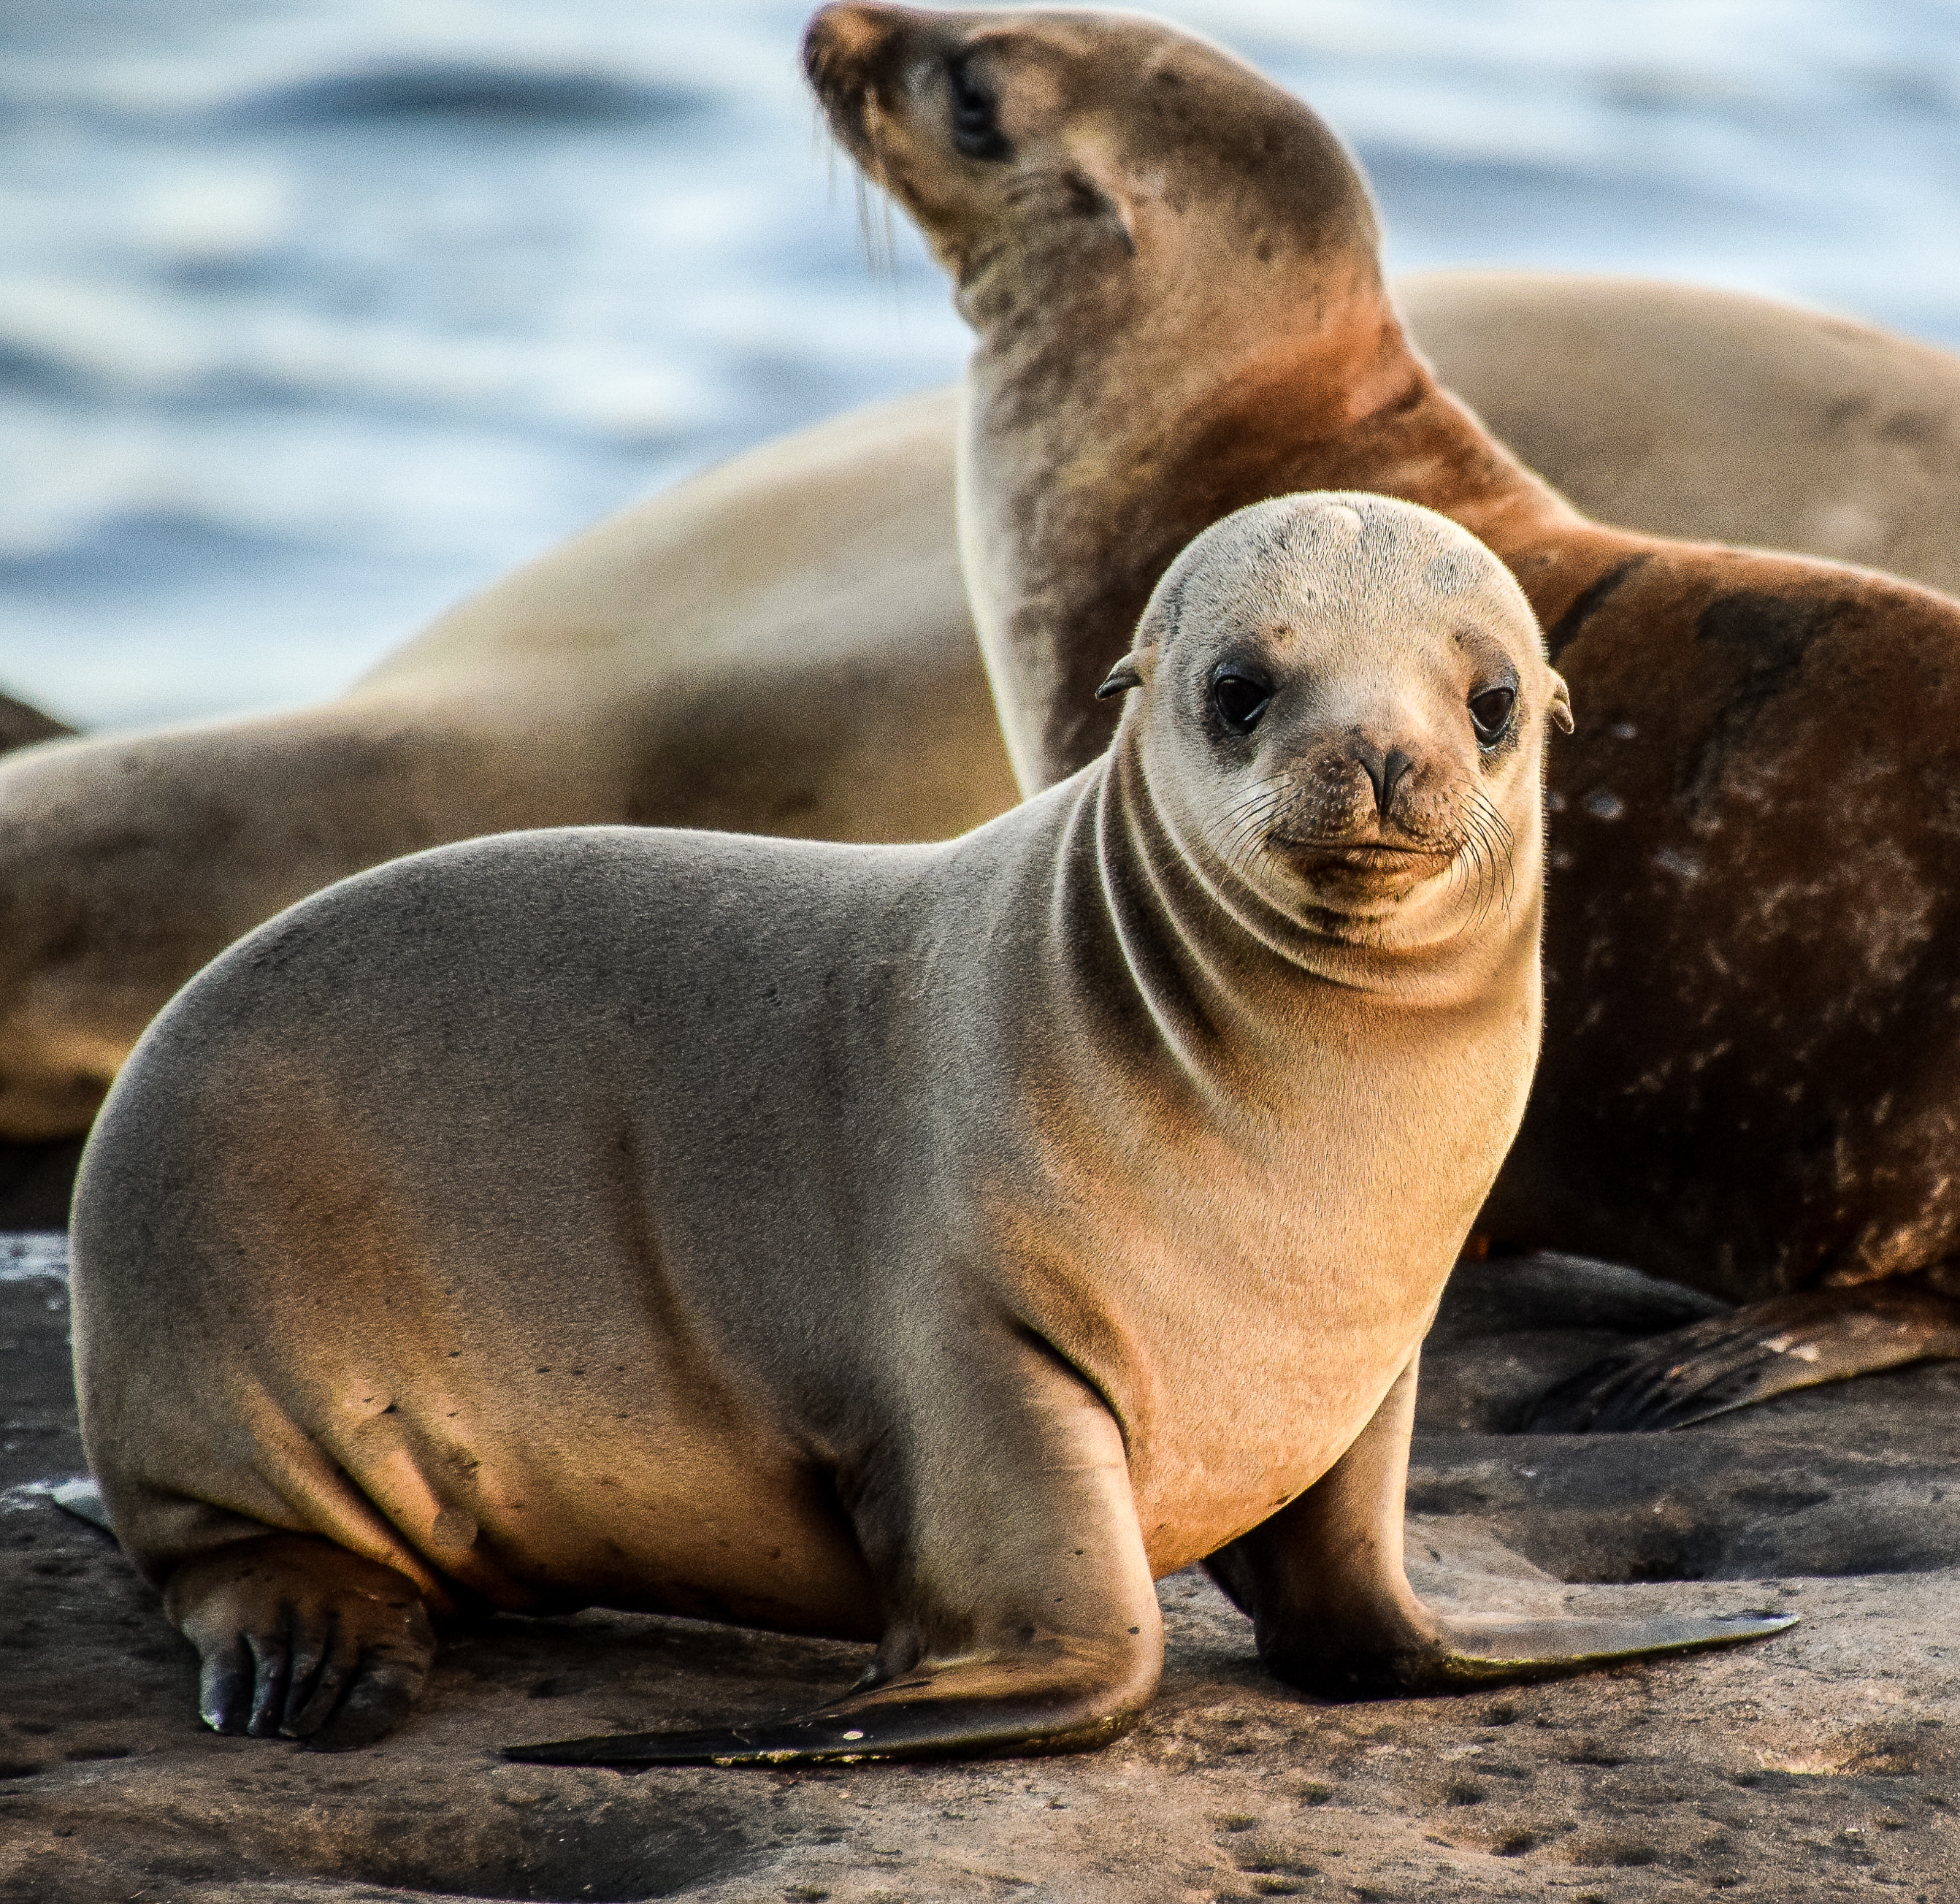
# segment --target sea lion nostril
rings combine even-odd
[[[1412,757],[1398,747],[1384,752],[1363,740],[1355,743],[1352,756],[1367,775],[1375,796],[1378,814],[1386,817],[1400,785],[1412,771],[1415,764]]]

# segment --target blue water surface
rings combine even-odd
[[[0,685],[88,725],[125,728],[330,694],[448,603],[587,521],[709,460],[841,408],[956,375],[967,342],[937,273],[901,222],[886,263],[868,266],[849,169],[820,139],[795,65],[803,6],[734,0],[5,0],[0,35]],[[1649,273],[1777,294],[1960,346],[1960,4],[1928,0],[1192,0],[1165,11],[1219,38],[1312,101],[1357,149],[1379,190],[1393,267],[1491,263]]]

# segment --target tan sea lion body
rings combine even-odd
[[[154,734],[59,741],[0,759],[0,1137],[41,1140],[82,1132],[142,1027],[199,966],[279,909],[356,871],[438,843],[506,829],[603,822],[723,828],[854,841],[938,838],[978,825],[1013,799],[957,570],[941,396],[882,405],[738,459],[549,554],[447,616],[335,702],[291,713]]]
[[[402,852],[503,829],[584,823],[653,823],[870,842],[947,838],[1001,810],[1015,797],[959,572],[953,509],[956,393],[949,389],[856,412],[768,444],[634,507],[516,572],[444,616],[336,702],[289,713],[45,747],[0,767],[0,1139],[79,1135],[142,1027],[182,982],[234,938],[306,893]],[[1960,589],[1960,358],[1874,330],[1726,292],[1546,274],[1433,272],[1401,280],[1397,294],[1414,335],[1447,383],[1581,508],[1653,532],[1718,537],[1875,562],[1932,585]]]
[[[1392,288],[1408,334],[1446,388],[1469,406],[1492,435],[1589,517],[1647,534],[1788,551],[1868,566],[1960,595],[1960,357],[1866,324],[1739,292],[1625,278],[1533,272],[1450,270],[1405,275]]]
[[[1630,533],[1588,521],[1495,442],[1411,349],[1383,287],[1367,189],[1337,141],[1308,109],[1223,52],[1156,22],[1107,14],[955,14],[867,5],[826,8],[810,28],[807,59],[839,137],[921,223],[977,333],[961,449],[961,530],[969,589],[1018,774],[1032,788],[1068,772],[1107,743],[1093,690],[1136,610],[1180,546],[1210,521],[1263,495],[1310,487],[1375,489],[1440,509],[1477,533],[1516,574],[1572,682],[1580,732],[1554,758],[1546,1052],[1520,1138],[1479,1225],[1503,1240],[1626,1261],[1751,1305],[1680,1340],[1662,1336],[1540,1414],[1558,1427],[1672,1425],[1790,1387],[1960,1348],[1960,1172],[1953,1105],[1959,1094],[1960,603],[1867,571]]]
[[[1400,1570],[1401,1490],[1416,1346],[1523,1103],[1537,1040],[1540,740],[1564,700],[1514,584],[1468,536],[1404,505],[1338,497],[1289,498],[1218,526],[1166,580],[1125,665],[1132,708],[1107,759],[972,834],[942,847],[854,849],[650,829],[511,835],[408,859],[321,894],[244,940],[189,987],[145,1036],[92,1136],[78,1193],[74,1270],[78,1380],[87,1448],[119,1534],[204,1655],[205,1715],[224,1730],[374,1732],[402,1716],[431,1651],[425,1613],[467,1594],[514,1609],[600,1602],[883,1641],[867,1689],[790,1726],[548,1750],[599,1762],[861,1756],[1098,1743],[1148,1699],[1162,1654],[1151,1578],[1215,1553],[1280,1670],[1328,1686],[1443,1684],[1572,1665],[1577,1657],[1739,1637],[1737,1628],[1577,1622],[1454,1639],[1411,1597]]]

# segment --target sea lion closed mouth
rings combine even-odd
[[[1269,502],[1214,527],[1167,575],[1118,675],[1125,708],[1114,751],[1068,782],[947,845],[872,849],[619,829],[511,835],[410,858],[317,895],[240,943],[177,997],[132,1057],[91,1138],[77,1197],[73,1297],[84,1439],[117,1532],[203,1657],[203,1711],[216,1727],[359,1743],[404,1716],[434,1651],[428,1616],[465,1594],[515,1611],[597,1603],[880,1641],[859,1689],[800,1721],[524,1748],[550,1763],[750,1762],[1074,1748],[1112,1737],[1149,1700],[1162,1660],[1153,1578],[1208,1557],[1278,1673],[1332,1693],[1446,1688],[1775,1632],[1776,1619],[1446,1622],[1414,1599],[1402,1570],[1402,1490],[1419,1340],[1523,1103],[1538,1036],[1541,743],[1565,696],[1511,578],[1461,530],[1420,510],[1365,495]],[[1329,878],[1322,849],[1414,847]]]
[[[1575,744],[1554,754],[1546,1051],[1520,1137],[1478,1227],[1503,1242],[1621,1260],[1745,1304],[1734,1316],[1640,1345],[1545,1403],[1538,1425],[1554,1429],[1679,1426],[1786,1390],[1960,1348],[1960,1166],[1952,1104],[1960,1092],[1960,864],[1949,814],[1960,809],[1960,605],[1919,588],[1835,565],[1630,534],[1586,520],[1490,437],[1411,350],[1382,282],[1373,210],[1354,164],[1311,110],[1221,50],[1162,24],[1118,14],[932,11],[867,4],[826,8],[807,37],[807,68],[840,140],[921,224],[976,333],[959,455],[961,540],[977,621],[1018,775],[1032,788],[1074,770],[1108,740],[1092,690],[1166,565],[1208,523],[1262,496],[1316,487],[1376,489],[1438,509],[1470,528],[1511,566],[1582,710]],[[973,149],[983,101],[997,140]]]

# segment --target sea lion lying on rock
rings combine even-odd
[[[857,412],[766,445],[636,505],[520,568],[443,617],[340,699],[316,708],[43,748],[0,769],[0,1225],[59,1224],[78,1138],[140,1030],[177,988],[237,936],[307,893],[398,854],[499,829],[568,823],[660,823],[865,842],[947,838],[981,823],[1016,797],[968,610],[954,531],[955,393],[949,389]],[[1430,272],[1396,287],[1411,330],[1443,379],[1580,506],[1649,530],[1751,541],[1876,562],[1937,586],[1960,587],[1960,359],[1879,331],[1728,292],[1553,274]]]
[[[1162,1657],[1153,1579],[1208,1556],[1282,1677],[1331,1692],[1443,1688],[1776,1631],[1776,1620],[1446,1625],[1413,1598],[1402,1572],[1402,1495],[1419,1342],[1522,1108],[1539,1036],[1540,743],[1566,699],[1516,584],[1467,533],[1405,504],[1338,495],[1270,502],[1213,528],[1166,576],[1110,686],[1130,695],[1112,752],[1067,782],[948,845],[861,849],[667,831],[542,831],[435,851],[334,887],[250,935],[199,976],[151,1027],[110,1095],[83,1162],[73,1239],[75,1348],[84,1441],[119,1536],[203,1657],[203,1713],[215,1727],[360,1741],[402,1718],[434,1651],[428,1616],[466,1598],[517,1611],[598,1603],[881,1642],[852,1695],[782,1725],[571,1743],[523,1754],[553,1762],[774,1761],[1087,1746],[1119,1731],[1152,1695]]]
[[[840,140],[921,224],[977,333],[961,450],[960,528],[970,592],[1017,773],[1029,788],[1061,778],[1108,743],[1093,690],[1177,549],[1212,521],[1260,497],[1316,487],[1379,489],[1451,514],[1507,561],[1537,611],[1582,710],[1576,743],[1554,758],[1546,1052],[1520,1137],[1478,1227],[1502,1241],[1629,1262],[1745,1305],[1733,1314],[1641,1345],[1548,1398],[1537,1424],[1550,1429],[1676,1426],[1787,1389],[1960,1349],[1960,604],[1917,587],[1843,566],[1634,535],[1588,521],[1491,438],[1411,349],[1380,278],[1376,225],[1364,185],[1337,140],[1308,108],[1218,49],[1161,24],[1118,14],[950,12],[841,4],[818,14],[807,39],[808,71]]]
[[[57,741],[0,760],[0,1137],[42,1141],[83,1132],[143,1027],[199,966],[283,906],[364,868],[444,842],[507,829],[601,821],[724,827],[857,840],[935,837],[975,826],[1014,799],[967,613],[950,529],[951,482],[943,422],[921,443],[910,400],[861,412],[707,473],[643,508],[627,540],[603,524],[457,610],[336,701],[291,712],[154,733]]]

